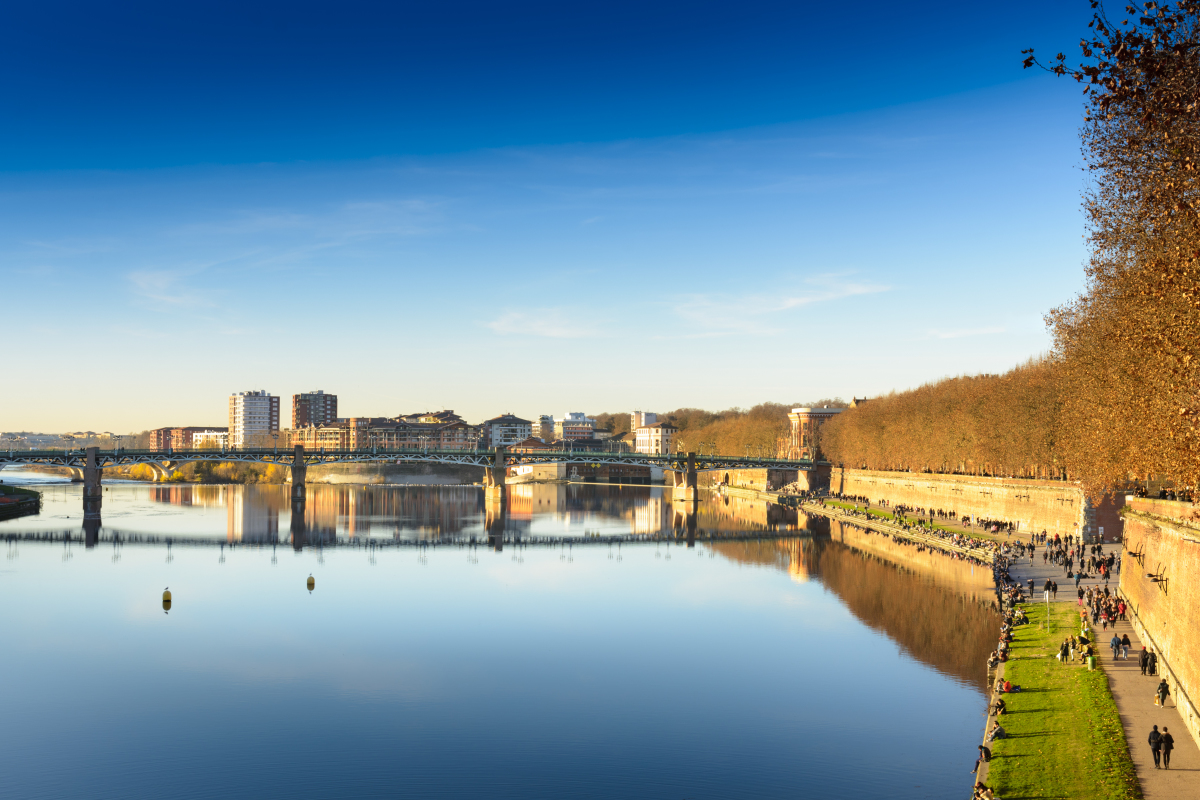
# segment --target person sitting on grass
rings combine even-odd
[[[998,698],[993,707],[993,712],[995,716],[1002,716],[1006,711],[1006,704],[1003,698]]]
[[[986,740],[989,744],[999,739],[1007,739],[1007,734],[998,721],[995,721],[987,736]]]

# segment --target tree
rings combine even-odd
[[[1067,464],[1093,495],[1109,492],[1131,477],[1165,476],[1192,488],[1200,477],[1200,223],[1200,1],[1182,0],[1174,5],[1151,2],[1125,8],[1130,16],[1116,24],[1095,1],[1090,35],[1080,41],[1083,64],[1069,68],[1062,53],[1043,66],[1028,49],[1025,67],[1037,66],[1084,83],[1087,103],[1082,139],[1083,154],[1093,180],[1084,197],[1091,251],[1085,293],[1047,315],[1061,369],[1063,412],[1060,444]]]

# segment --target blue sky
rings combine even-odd
[[[28,377],[0,397],[0,429],[131,431],[167,424],[221,424],[229,392],[261,387],[282,395],[318,388],[339,394],[342,414],[391,415],[427,407],[452,407],[474,420],[505,411],[526,414],[728,406],[880,393],[960,372],[997,372],[1048,348],[1041,314],[1082,288],[1078,87],[1020,70],[1020,48],[1065,49],[1084,31],[1089,10],[1083,1],[964,9],[960,4],[646,3],[135,4],[46,3],[0,9],[0,61],[8,78],[0,113],[0,264],[8,348],[29,359]]]

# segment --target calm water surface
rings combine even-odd
[[[482,534],[488,513],[481,490],[471,487],[312,487],[305,520],[325,546],[292,549],[286,496],[280,487],[159,487],[113,483],[104,494],[105,530],[257,544],[237,547],[8,541],[0,573],[4,726],[0,727],[0,796],[26,798],[409,797],[912,798],[965,796],[982,726],[982,662],[998,623],[981,602],[830,536],[829,531],[772,506],[704,500],[701,527],[724,530],[797,529],[793,538],[715,544],[542,547],[349,547],[352,540],[405,541]],[[505,525],[524,536],[668,531],[677,508],[656,489],[571,486],[514,491]],[[47,485],[42,515],[0,523],[0,535],[80,529],[81,487]],[[169,586],[175,602],[167,614],[161,592]]]

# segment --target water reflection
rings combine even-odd
[[[912,657],[986,694],[987,686],[985,663],[1001,621],[994,608],[990,572],[967,563],[891,541],[884,536],[867,536],[833,522],[831,537],[716,543],[710,545],[715,552],[738,563],[770,566],[787,572],[797,581],[817,580],[839,597],[856,617],[871,628],[883,632]],[[814,520],[809,523],[819,530],[822,522]]]
[[[516,539],[529,534],[542,523],[555,523],[542,528],[565,530],[589,525],[609,531],[654,536],[686,529],[690,515],[694,527],[701,532],[804,531],[806,522],[795,510],[739,498],[707,498],[697,503],[674,499],[670,490],[661,487],[558,484],[522,484],[508,487],[503,503],[497,496],[489,499],[476,487],[424,487],[310,484],[301,526],[293,519],[287,487],[268,485],[230,486],[167,486],[145,488],[150,502],[197,508],[225,508],[227,517],[226,534],[228,542],[279,543],[280,530],[302,531],[309,542],[333,542],[338,536],[440,539],[502,531]]]
[[[714,497],[679,503],[660,487],[511,486],[505,503],[475,487],[312,485],[306,503],[293,510],[286,487],[112,485],[106,495],[101,547],[80,548],[81,498],[78,486],[47,491],[44,516],[0,523],[0,536],[10,534],[8,567],[0,583],[8,646],[0,650],[0,668],[22,691],[11,696],[0,744],[11,757],[0,765],[0,795],[16,797],[160,797],[163,774],[198,797],[342,796],[355,785],[371,796],[556,798],[570,796],[675,798],[793,797],[797,792],[855,800],[952,796],[963,788],[978,736],[983,660],[994,629],[983,581],[967,567],[769,504]],[[295,730],[326,731],[320,758],[294,746]],[[528,533],[535,538],[571,537],[574,546],[512,546]],[[603,536],[658,536],[660,541],[609,546]],[[869,766],[846,770],[846,753],[873,752]],[[694,551],[678,546],[679,529],[698,531]],[[896,718],[923,735],[895,736]],[[179,741],[167,749],[158,740],[168,727]],[[255,741],[254,758],[246,760],[242,741]],[[92,680],[75,679],[84,660]],[[110,543],[113,530],[136,533]],[[732,537],[710,543],[701,534]]]

